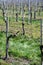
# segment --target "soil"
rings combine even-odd
[[[8,63],[11,63],[17,65],[29,65],[30,61],[26,59],[20,58],[16,58],[10,57],[6,60],[4,60]]]

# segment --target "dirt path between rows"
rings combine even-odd
[[[14,64],[15,65],[29,65],[30,63],[30,61],[22,58],[16,58],[10,57],[6,60],[4,60],[8,63],[12,63],[12,65]]]

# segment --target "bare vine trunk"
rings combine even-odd
[[[8,20],[7,17],[5,21],[6,23],[6,60],[8,57],[8,46],[9,48],[8,41]]]
[[[36,19],[36,11],[34,11],[34,19]]]
[[[24,23],[24,6],[21,2],[21,6],[22,10],[21,8],[22,18],[22,27],[23,35],[25,35]]]

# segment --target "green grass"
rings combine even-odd
[[[2,60],[0,60],[0,65],[13,65],[10,63],[5,62],[7,61]]]
[[[35,61],[39,63],[40,63],[40,58],[41,60],[40,53],[40,39],[28,38],[30,37],[24,36],[20,34],[21,35],[19,35],[16,37],[12,39],[10,39],[9,44],[9,53],[10,57],[11,55],[15,58],[16,57],[20,58],[18,57],[23,58],[33,61],[31,62]],[[5,54],[5,43],[6,45],[5,40],[5,34],[3,33],[4,34],[0,33],[0,40],[1,38],[0,43],[0,51],[1,49],[0,57],[1,55],[4,56]]]

